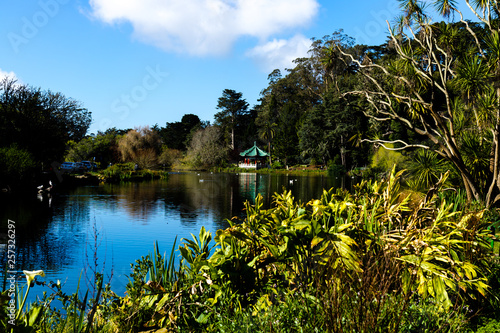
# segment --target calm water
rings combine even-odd
[[[16,243],[16,271],[44,269],[46,274],[45,281],[61,280],[65,284],[64,291],[75,292],[80,273],[82,277],[81,285],[86,288],[85,277],[94,276],[88,267],[94,265],[94,253],[97,253],[97,270],[105,273],[107,283],[111,277],[112,289],[119,295],[123,295],[130,271],[130,263],[152,251],[157,240],[161,252],[170,252],[175,238],[191,238],[191,233],[197,235],[202,225],[214,235],[218,229],[227,227],[226,219],[236,216],[244,217],[244,202],[248,200],[252,202],[258,193],[262,194],[268,207],[274,192],[281,192],[283,188],[290,189],[296,198],[304,202],[321,195],[323,189],[340,185],[337,180],[324,176],[259,175],[251,173],[229,174],[194,173],[171,173],[168,180],[140,183],[107,184],[98,186],[81,187],[65,192],[59,192],[53,196],[50,203],[46,200],[5,198],[0,209],[0,263],[5,267],[7,250],[5,237],[8,219],[15,221]],[[24,277],[21,272],[18,278],[24,282]],[[43,288],[37,287],[40,293]]]

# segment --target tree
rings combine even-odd
[[[172,168],[172,166],[179,162],[183,156],[181,151],[176,149],[165,148],[159,157],[158,162],[164,166],[162,167]]]
[[[325,94],[336,86],[342,86],[341,79],[347,73],[352,74],[352,68],[345,65],[345,62],[341,59],[341,55],[337,48],[344,50],[349,50],[349,52],[358,54],[364,51],[364,46],[354,44],[354,39],[344,34],[342,28],[331,35],[327,35],[322,38],[314,39],[309,52],[310,56],[308,61],[312,70],[315,84],[308,89],[316,92],[321,99]]]
[[[231,138],[230,143],[231,150],[236,149],[235,142],[235,130],[241,122],[241,118],[246,115],[249,104],[242,98],[242,93],[229,89],[224,89],[223,94],[218,100],[217,109],[222,110],[214,115],[215,120],[215,124],[221,126],[224,130],[229,132]]]
[[[255,106],[243,114],[240,118],[235,130],[235,141],[240,148],[244,150],[252,146],[258,139],[258,129],[256,124],[256,120],[258,112]],[[239,158],[238,150],[237,151],[232,152],[231,160]]]
[[[118,145],[123,161],[130,161],[136,163],[141,168],[148,168],[148,169],[156,167],[158,163],[158,156],[161,151],[161,140],[157,132],[147,127],[142,127],[130,131],[118,140]]]
[[[84,137],[91,123],[91,113],[83,108],[80,102],[67,98],[60,93],[56,93],[49,91],[43,91],[39,88],[35,88],[21,84],[7,77],[0,82],[0,147],[9,147],[15,144],[18,149],[29,152],[37,164],[47,166],[56,161],[60,161],[65,154],[66,144],[69,140],[78,141]]]
[[[112,129],[105,132],[100,132],[96,135],[88,136],[78,142],[70,140],[68,143],[68,150],[65,159],[69,161],[94,160],[95,162],[100,163],[100,166],[106,166],[110,163],[117,163],[120,159],[120,154],[118,150],[118,143],[119,131],[115,129]]]
[[[287,74],[283,77],[281,71],[276,69],[268,76],[269,84],[261,93],[260,104],[257,108],[257,113],[256,123],[260,137],[267,142],[269,152],[283,159],[296,158],[300,157],[297,147],[298,137],[297,132],[301,126],[303,117],[313,108],[322,102],[322,95],[325,91],[324,77],[325,73],[323,66],[320,62],[316,53],[320,48],[320,42],[313,43],[313,49],[309,52],[313,55],[308,58],[299,58],[294,61],[295,67],[287,70]]]
[[[287,103],[281,111],[277,119],[276,134],[274,141],[274,149],[276,156],[284,160],[285,165],[288,165],[291,159],[297,158],[299,152],[297,142],[298,142],[297,127],[299,116],[299,111],[293,103]]]
[[[302,156],[322,161],[325,165],[328,160],[338,159],[346,170],[350,165],[355,164],[361,165],[366,164],[367,154],[366,147],[360,145],[354,149],[349,149],[353,142],[349,142],[351,138],[361,133],[366,132],[368,128],[366,120],[357,103],[348,103],[340,97],[342,92],[348,91],[359,83],[354,67],[345,61],[346,57],[338,49],[358,56],[368,50],[367,46],[355,45],[353,39],[344,34],[342,29],[320,39],[315,39],[309,52],[310,56],[309,61],[317,83],[308,90],[316,92],[320,100],[306,112],[299,128],[300,147]]]
[[[268,150],[268,155],[269,159],[268,162],[270,166],[272,164],[271,149],[271,145],[273,140],[275,136],[275,132],[276,124],[274,121],[270,120],[270,116],[273,112],[272,111],[274,103],[270,103],[267,107],[267,111],[261,111],[262,105],[256,106],[255,110],[260,117],[256,117],[255,123],[258,127],[258,134],[259,138],[267,142]]]
[[[193,133],[200,128],[204,126],[198,116],[193,114],[185,114],[182,118],[180,122],[167,122],[164,128],[159,129],[159,133],[164,143],[168,148],[173,149],[184,151],[187,149],[187,145]]]
[[[389,142],[396,145],[392,149],[422,148],[433,151],[450,162],[460,174],[469,199],[484,201],[488,206],[500,199],[500,144],[500,87],[497,83],[500,76],[500,44],[498,18],[498,1],[483,2],[475,1],[473,6],[465,2],[484,27],[466,21],[456,6],[456,1],[437,0],[433,2],[439,12],[446,17],[453,15],[460,18],[458,23],[438,24],[431,23],[422,2],[402,1],[404,12],[398,28],[391,30],[390,45],[395,52],[395,58],[377,62],[370,59],[358,59],[340,50],[343,56],[349,56],[347,63],[356,67],[365,80],[364,85],[343,95],[360,95],[372,106],[364,111],[366,115],[379,122],[396,121],[404,124],[407,128],[426,139],[420,143],[398,140],[364,139],[384,145]],[[442,38],[443,34],[449,34],[454,28],[459,30],[454,35],[468,37],[460,43],[468,46],[465,50],[456,47],[457,39]],[[490,152],[490,170],[484,170],[484,158],[468,158],[469,153]]]
[[[256,106],[257,116],[255,120],[255,124],[257,125],[259,137],[267,142],[269,158],[269,165],[273,164],[272,163],[272,149],[273,143],[276,133],[278,111],[278,107],[276,99],[276,95],[271,93],[272,94],[265,95],[261,100],[260,98],[261,103]],[[270,83],[276,82],[276,78],[281,78],[280,70],[276,70],[268,76]]]
[[[299,143],[301,154],[307,157],[322,161],[324,165],[329,160],[333,160],[335,156],[339,156],[342,165],[347,169],[354,165],[366,165],[368,156],[367,147],[360,145],[357,147],[352,147],[356,142],[350,141],[350,139],[360,133],[366,132],[368,127],[367,119],[359,109],[347,104],[347,100],[339,98],[337,93],[331,91],[323,97],[323,102],[312,109],[306,114],[298,133],[299,137]]]
[[[287,75],[282,76],[280,70],[276,69],[268,76],[269,84],[261,93],[261,111],[270,112],[269,116],[274,120],[285,105],[291,103],[295,105],[300,115],[304,114],[307,110],[320,102],[320,86],[318,82],[319,78],[314,67],[313,61],[309,58],[301,58],[294,60],[295,66],[293,69],[287,69]]]
[[[188,161],[195,167],[208,168],[223,165],[227,160],[228,149],[226,144],[224,143],[223,134],[219,126],[209,126],[196,132],[195,132],[189,146],[187,154]]]

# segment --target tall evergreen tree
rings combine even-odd
[[[222,110],[214,115],[216,125],[221,126],[224,130],[230,134],[230,146],[231,150],[236,149],[235,136],[235,130],[241,122],[242,118],[246,115],[249,104],[242,97],[242,93],[229,89],[224,89],[223,94],[218,100],[217,109]]]

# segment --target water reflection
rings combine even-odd
[[[270,207],[274,192],[290,190],[295,197],[304,202],[321,195],[323,188],[329,188],[336,185],[336,180],[322,176],[269,175],[250,173],[231,174],[193,173],[172,173],[168,180],[137,183],[107,184],[98,186],[81,187],[54,195],[50,206],[44,201],[4,197],[6,204],[0,208],[0,233],[6,233],[8,219],[16,221],[16,265],[18,270],[27,270],[45,269],[48,280],[63,280],[68,276],[68,291],[74,290],[80,273],[88,263],[88,253],[94,226],[99,230],[102,244],[98,251],[99,260],[107,260],[107,268],[113,266],[114,276],[112,287],[119,293],[124,291],[130,269],[130,264],[153,249],[154,242],[158,241],[162,251],[170,251],[175,238],[190,238],[190,233],[197,234],[202,225],[214,233],[218,229],[228,227],[227,220],[235,216],[244,217],[244,202],[248,200],[252,203],[259,192],[263,196],[265,208]],[[0,264],[5,268],[7,239],[0,237]]]
[[[33,270],[43,266],[49,269],[54,269],[71,264],[73,259],[71,255],[73,248],[82,240],[82,226],[80,222],[88,220],[89,212],[86,204],[78,205],[66,202],[65,198],[60,198],[58,208],[54,209],[44,200],[40,201],[35,198],[29,199],[5,196],[3,199],[5,204],[0,213],[1,220],[0,227],[1,232],[5,234],[9,218],[15,222],[15,243],[16,267],[20,270],[24,269]],[[0,262],[4,268],[7,253],[7,247],[2,246]],[[58,220],[54,221],[54,215],[60,216]],[[5,246],[8,239],[0,241]]]

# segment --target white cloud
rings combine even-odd
[[[3,71],[1,68],[0,71],[0,80],[1,82],[4,78],[9,77],[13,79],[18,81],[19,83],[19,80],[15,74],[15,73],[11,71],[9,72]]]
[[[92,16],[109,24],[130,22],[134,31],[134,37],[142,41],[156,46],[164,50],[195,55],[216,55],[223,54],[229,51],[236,40],[241,37],[248,36],[264,40],[275,34],[291,29],[307,25],[314,18],[318,11],[319,5],[317,0],[166,0],[90,0]]]
[[[293,60],[302,57],[306,57],[311,45],[311,40],[301,35],[297,35],[288,40],[282,39],[275,39],[262,45],[259,45],[248,51],[246,55],[254,60],[265,71],[270,72],[275,69],[279,69],[283,71],[286,68],[294,68]]]

